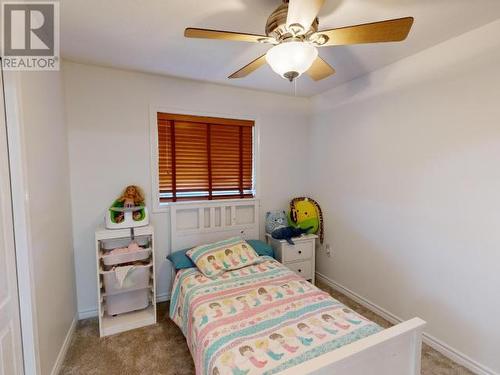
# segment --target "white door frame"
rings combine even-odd
[[[2,283],[0,293],[0,372],[3,374],[22,375],[24,371],[20,319],[15,245],[11,187],[9,155],[9,147],[7,139],[7,133],[2,69],[0,65],[0,192],[0,276]]]
[[[22,340],[23,346],[24,368],[26,375],[41,374],[38,346],[38,336],[36,306],[36,299],[34,286],[32,257],[31,250],[31,243],[29,215],[27,176],[25,144],[24,144],[21,93],[20,76],[19,72],[8,71],[4,73],[5,101],[9,151],[9,158],[11,173],[11,182],[14,229],[16,248],[16,254]]]

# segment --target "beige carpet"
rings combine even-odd
[[[105,338],[98,338],[98,319],[88,319],[79,322],[63,365],[60,375],[129,375],[194,374],[193,362],[181,331],[167,316],[167,303],[158,304],[158,324],[142,328]],[[422,354],[422,375],[467,375],[473,373],[456,364],[424,344]],[[391,324],[355,302],[325,285],[319,284],[318,286],[328,292],[335,298],[364,316],[384,327],[389,327]]]

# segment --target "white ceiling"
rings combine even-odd
[[[264,45],[225,41],[187,39],[183,37],[184,28],[189,26],[263,34],[267,16],[280,4],[279,0],[61,0],[61,49],[63,57],[76,61],[123,68],[277,92],[293,95],[293,86],[273,72],[267,65],[244,79],[228,80],[227,76],[266,51],[269,47]],[[337,70],[337,75],[319,82],[314,82],[304,75],[297,81],[297,94],[303,96],[314,95],[458,35],[500,18],[500,0],[327,0],[319,16],[321,29],[325,29],[406,16],[415,16],[415,22],[407,41],[400,43],[331,47],[320,49],[320,55]]]

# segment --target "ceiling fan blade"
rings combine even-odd
[[[245,77],[259,68],[266,63],[266,55],[264,54],[243,67],[229,76],[228,78],[232,79],[237,78],[241,78]]]
[[[405,18],[395,19],[384,21],[364,24],[320,31],[315,34],[312,39],[317,41],[318,46],[326,46],[345,45],[369,43],[390,42],[404,41],[408,35],[414,21],[413,17],[407,17]],[[322,36],[325,36],[326,41],[321,42]]]
[[[242,33],[227,31],[213,30],[197,28],[186,28],[184,34],[185,37],[192,38],[216,39],[221,40],[225,40],[238,41],[258,43],[261,42],[263,43],[268,42],[273,43],[275,42],[273,38],[270,38],[264,35]]]
[[[332,67],[320,57],[318,56],[309,69],[306,73],[311,78],[315,81],[318,81],[323,79],[331,75],[335,74],[335,69]]]
[[[324,3],[324,0],[289,0],[287,17],[286,24],[289,30],[292,30],[296,32],[296,34],[302,34],[308,31],[310,26],[314,21]]]

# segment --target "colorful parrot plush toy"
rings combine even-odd
[[[297,228],[305,229],[310,228],[307,233],[319,235],[320,243],[323,243],[324,237],[323,218],[321,209],[318,203],[313,199],[306,197],[293,198],[290,204],[290,210],[288,218],[289,224]]]

